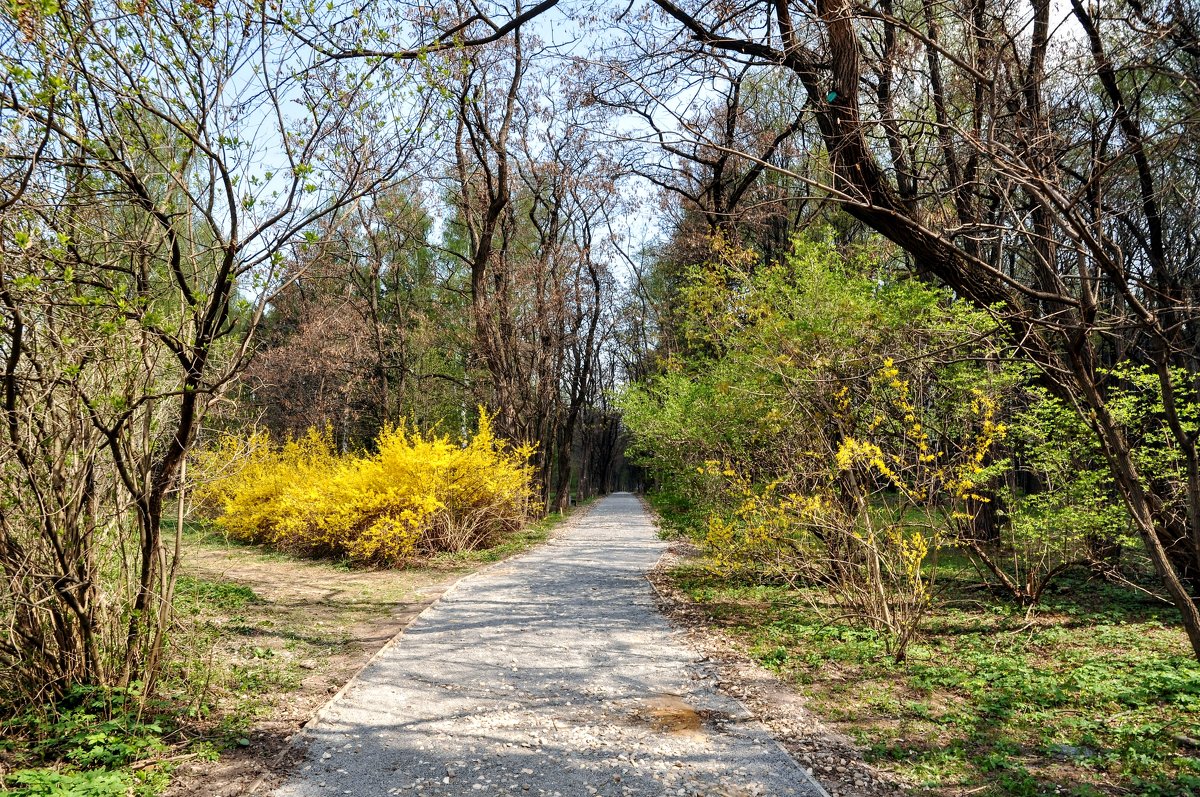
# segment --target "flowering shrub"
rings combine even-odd
[[[454,552],[485,547],[520,527],[529,517],[532,496],[529,446],[512,446],[493,435],[490,419],[481,409],[477,434],[460,446],[446,436],[416,432],[401,427],[385,428],[377,439],[375,453],[337,456],[328,433],[311,429],[306,436],[276,446],[265,432],[245,438],[225,437],[197,458],[202,484],[196,496],[215,516],[217,524],[232,537],[310,554],[338,556],[365,563],[399,565],[411,559],[444,551]]]
[[[687,311],[681,326],[695,355],[667,364],[668,372],[629,389],[623,398],[624,420],[632,433],[631,456],[646,466],[658,484],[686,497],[697,507],[708,560],[719,573],[810,586],[818,609],[853,618],[877,631],[892,657],[902,660],[935,596],[936,561],[942,549],[960,546],[959,536],[981,537],[980,528],[997,514],[989,465],[1004,452],[1007,391],[1019,377],[996,363],[993,321],[936,289],[849,262],[828,242],[798,241],[794,254],[779,263],[759,263],[719,243],[711,262],[688,274],[680,290]]]
[[[812,579],[813,565],[820,557],[820,532],[825,526],[829,509],[827,500],[821,495],[779,494],[779,481],[757,486],[743,474],[710,459],[698,471],[722,482],[729,502],[727,512],[711,511],[707,517],[703,541],[709,557],[709,565],[719,573],[729,574],[742,570],[753,570],[765,576],[787,582]]]

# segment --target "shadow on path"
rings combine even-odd
[[[627,493],[606,499],[560,537],[531,553],[467,578],[421,615],[395,643],[383,651],[305,733],[308,755],[275,797],[312,797],[337,794],[378,795],[618,795],[819,795],[824,794],[741,705],[717,692],[714,678],[660,614],[645,575],[665,549],[639,502]]]

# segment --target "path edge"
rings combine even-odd
[[[790,760],[817,797],[832,797],[826,789],[776,736],[769,726],[759,717],[758,713],[727,689],[723,684],[722,679],[716,678],[713,685],[715,690],[734,702],[759,725],[762,731],[782,754]],[[688,628],[677,621],[667,609],[675,601],[661,590],[651,575],[660,570],[667,559],[674,555],[671,540],[663,540],[669,543],[653,566],[644,575],[644,580],[648,583],[656,598],[658,611],[672,627],[682,632],[685,643],[690,650],[698,656],[703,657],[704,653],[693,644]],[[656,529],[656,533],[661,532],[660,515],[641,494],[635,494]]]

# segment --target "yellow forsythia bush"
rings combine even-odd
[[[337,456],[329,433],[310,430],[306,436],[276,446],[265,432],[246,438],[226,437],[196,457],[200,485],[196,499],[214,515],[218,526],[235,538],[311,554],[339,556],[366,563],[397,565],[411,559],[444,551],[454,552],[485,547],[522,525],[530,516],[532,496],[531,446],[512,446],[494,436],[490,417],[481,409],[477,433],[461,446],[446,436],[416,432],[399,427],[383,429],[376,441],[375,453]]]

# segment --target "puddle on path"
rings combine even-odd
[[[699,712],[677,695],[666,694],[645,700],[646,709],[651,719],[651,725],[656,731],[691,736],[703,736],[703,719]]]

